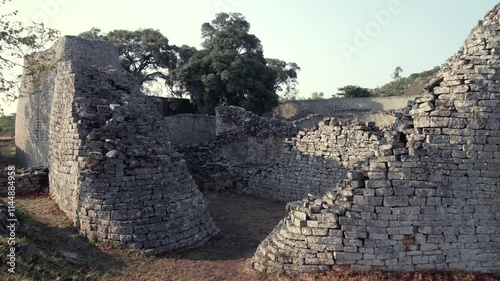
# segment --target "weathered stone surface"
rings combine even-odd
[[[19,116],[27,112],[32,112],[20,119],[17,126],[28,131],[21,136],[18,146],[26,155],[27,163],[39,161],[44,152],[50,169],[50,191],[61,208],[86,237],[101,241],[106,241],[132,248],[143,249],[146,254],[159,254],[163,252],[197,247],[219,233],[207,211],[207,207],[180,154],[174,151],[170,144],[169,135],[161,119],[159,101],[141,94],[138,81],[120,70],[117,50],[110,44],[85,40],[68,36],[61,39],[51,49],[35,55],[52,57],[55,67],[46,72],[41,85],[33,85],[25,78],[23,86],[25,93],[34,92],[51,102],[41,109],[36,99],[26,96],[21,98]],[[42,143],[32,143],[37,136],[43,136]],[[41,153],[32,151],[37,147],[42,149]],[[46,127],[36,127],[41,122]]]
[[[48,189],[48,169],[43,167],[32,167],[28,168],[16,169],[13,181],[9,180],[8,170],[0,170],[0,196],[7,196],[10,190],[15,191],[15,195],[19,195],[40,192]],[[13,184],[9,184],[10,181]]]
[[[341,141],[328,138],[328,132],[336,132],[336,137],[357,127],[336,125],[327,130],[323,127],[298,135],[296,139],[306,139],[306,152],[320,159],[328,159],[327,150],[343,148],[345,153],[332,154],[339,156],[338,162],[356,158],[358,165],[345,165],[347,172],[354,169],[366,184],[358,185],[360,178],[339,174],[333,170],[324,177],[321,169],[317,169],[319,181],[336,182],[332,190],[334,200],[327,200],[330,196],[306,197],[303,205],[294,207],[308,215],[307,227],[294,228],[293,232],[301,234],[292,236],[286,222],[292,218],[288,215],[261,244],[254,255],[253,264],[256,269],[272,271],[277,268],[286,272],[303,272],[299,266],[304,262],[303,257],[315,261],[314,265],[341,266],[366,270],[375,269],[404,271],[423,270],[460,270],[497,273],[500,269],[500,240],[496,234],[500,226],[499,206],[500,182],[500,152],[497,139],[500,134],[499,96],[494,94],[499,89],[498,74],[500,63],[500,35],[500,3],[486,17],[472,32],[465,44],[427,87],[427,93],[417,99],[399,116],[392,130],[378,131],[374,128],[371,134],[378,137],[376,147],[369,142],[373,137],[365,138],[361,135],[349,134]],[[320,219],[326,213],[333,213],[335,206],[344,206],[344,213],[336,215],[335,223],[321,226]],[[343,238],[342,243],[322,243],[326,233],[314,230],[324,228]],[[289,172],[280,174],[291,182],[302,179],[301,175]],[[291,263],[283,263],[270,253],[283,253]],[[301,150],[301,142],[293,142],[290,150]],[[356,144],[361,150],[359,154],[350,149],[350,143]],[[377,151],[373,154],[363,152],[365,147]]]

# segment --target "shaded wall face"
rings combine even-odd
[[[81,149],[82,143],[76,122],[77,118],[73,113],[73,109],[75,88],[75,80],[72,68],[71,63],[67,62],[58,64],[56,75],[53,77],[55,85],[50,95],[52,98],[52,102],[50,106],[49,136],[48,153],[50,171],[49,174],[49,182],[50,192],[54,197],[60,208],[67,214],[70,219],[78,224],[79,218],[79,212],[78,207],[81,194],[79,178],[80,172],[85,167],[85,158],[87,155],[85,151]]]
[[[73,37],[65,37],[55,44],[51,51],[61,56],[50,79],[54,85],[48,93],[50,97],[48,137],[49,141],[50,191],[62,210],[72,219],[83,234],[92,239],[113,242],[117,244],[143,250],[148,254],[156,254],[179,249],[188,249],[199,246],[219,233],[207,211],[207,207],[180,155],[172,149],[168,135],[161,123],[160,103],[143,95],[138,82],[114,67],[119,65],[116,49],[110,45],[88,41]],[[110,57],[115,59],[108,65],[87,65],[102,56],[102,63],[110,62]]]
[[[168,132],[173,146],[184,145],[194,145],[209,142],[215,138],[215,117],[207,115],[183,114],[175,115],[163,117],[162,122]]]
[[[374,151],[379,149],[383,134],[373,127],[363,125],[353,126],[342,126],[332,118],[320,122],[320,126],[315,130],[300,133],[289,141],[285,143],[279,156],[272,165],[264,168],[250,178],[248,189],[250,193],[280,201],[287,201],[298,200],[310,194],[321,195],[336,188],[336,186],[344,180],[349,170],[361,169],[362,165],[367,165],[367,158],[373,155]]]
[[[40,166],[48,166],[49,144],[49,134],[50,112],[52,100],[52,95],[50,94],[53,90],[54,86],[54,70],[44,72],[41,76],[41,85],[33,85],[30,81],[33,77],[24,77],[23,85],[26,85],[22,89],[18,101],[18,105],[16,117],[15,141],[16,145],[16,157],[20,165],[25,167]]]

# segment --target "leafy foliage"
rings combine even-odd
[[[240,13],[219,13],[211,23],[204,23],[202,27],[203,49],[195,51],[186,47],[179,49],[179,57],[182,62],[173,72],[170,81],[170,86],[180,92],[188,92],[193,102],[202,113],[213,113],[216,106],[223,105],[236,105],[258,113],[262,113],[270,110],[279,103],[277,91],[293,91],[297,82],[297,72],[301,69],[294,63],[289,63],[276,59],[264,59],[263,48],[258,38],[254,35],[249,33],[250,25]]]
[[[12,136],[14,135],[15,127],[15,122],[16,114],[10,114],[12,115],[4,116],[6,115],[0,116],[0,136]]]
[[[357,98],[370,97],[372,94],[370,90],[369,89],[360,87],[361,86],[348,85],[337,89],[340,91],[335,95],[340,97],[349,98]]]
[[[298,77],[298,72],[302,69],[295,63],[288,63],[282,60],[276,59],[271,59],[267,58],[267,65],[273,69],[278,75],[275,84],[274,88],[275,92],[282,92],[286,95],[293,95],[293,93],[297,93],[296,87],[298,83],[297,79]]]
[[[47,43],[55,40],[59,35],[58,31],[46,27],[42,24],[33,23],[33,25],[25,26],[21,23],[12,19],[17,15],[17,11],[0,15],[0,92],[4,94],[4,100],[13,100],[18,97],[16,91],[20,76],[8,76],[15,67],[23,67],[21,62],[23,58],[29,63],[24,63],[30,67],[24,67],[24,72],[25,76],[30,78],[35,86],[39,81],[39,74],[52,67],[48,60],[41,59],[40,57],[28,56],[30,53],[44,48]],[[1,0],[0,6],[4,5],[11,0]]]
[[[430,70],[419,73],[414,73],[407,77],[402,78],[393,81],[379,88],[373,89],[373,95],[381,97],[394,96],[409,95],[413,95],[420,94],[425,84],[432,79],[435,75],[441,68],[438,66]]]
[[[393,80],[397,81],[397,80],[401,79],[401,74],[403,71],[403,69],[399,66],[397,66],[393,72],[394,73],[390,76],[394,79]]]
[[[120,55],[121,65],[126,71],[139,78],[141,84],[148,82],[168,79],[168,70],[176,66],[177,62],[177,47],[169,45],[168,39],[162,35],[160,31],[153,29],[141,29],[134,31],[123,30],[119,29],[103,34],[99,28],[93,28],[88,31],[80,33],[79,37],[92,40],[100,40],[108,42],[112,44],[118,48]]]
[[[311,94],[311,98],[309,99],[313,100],[317,100],[324,99],[324,93],[322,92],[314,92]]]

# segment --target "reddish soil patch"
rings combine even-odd
[[[30,214],[28,239],[32,245],[55,257],[63,264],[67,263],[62,256],[62,251],[77,253],[80,261],[77,265],[66,264],[64,269],[54,270],[48,270],[44,275],[51,278],[59,271],[63,271],[60,275],[62,280],[73,278],[69,272],[74,272],[76,277],[86,276],[89,280],[231,280],[276,280],[277,276],[271,276],[258,273],[248,268],[248,262],[259,244],[272,230],[286,213],[284,204],[262,199],[235,194],[217,193],[207,193],[206,197],[209,203],[209,209],[216,224],[221,229],[221,237],[208,243],[199,249],[183,253],[165,255],[154,257],[144,257],[135,251],[119,249],[102,244],[94,245],[78,235],[67,219],[52,200],[46,196],[18,198],[17,202]]]

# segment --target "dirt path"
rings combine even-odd
[[[92,245],[79,236],[64,215],[57,208],[54,202],[47,197],[39,197],[21,198],[17,200],[31,216],[30,238],[36,237],[35,245],[54,256],[56,260],[48,262],[47,267],[52,263],[62,262],[67,263],[62,256],[63,251],[78,253],[79,259],[79,265],[66,265],[65,270],[69,275],[72,271],[79,276],[84,273],[91,279],[96,278],[103,280],[192,280],[276,280],[276,276],[263,275],[248,269],[247,264],[259,244],[285,215],[285,209],[284,204],[261,199],[234,194],[223,194],[207,193],[206,197],[209,203],[209,209],[222,234],[219,239],[211,241],[200,249],[180,254],[172,254],[155,257],[144,257],[132,251],[118,249],[104,245]],[[52,274],[47,271],[47,276]]]

